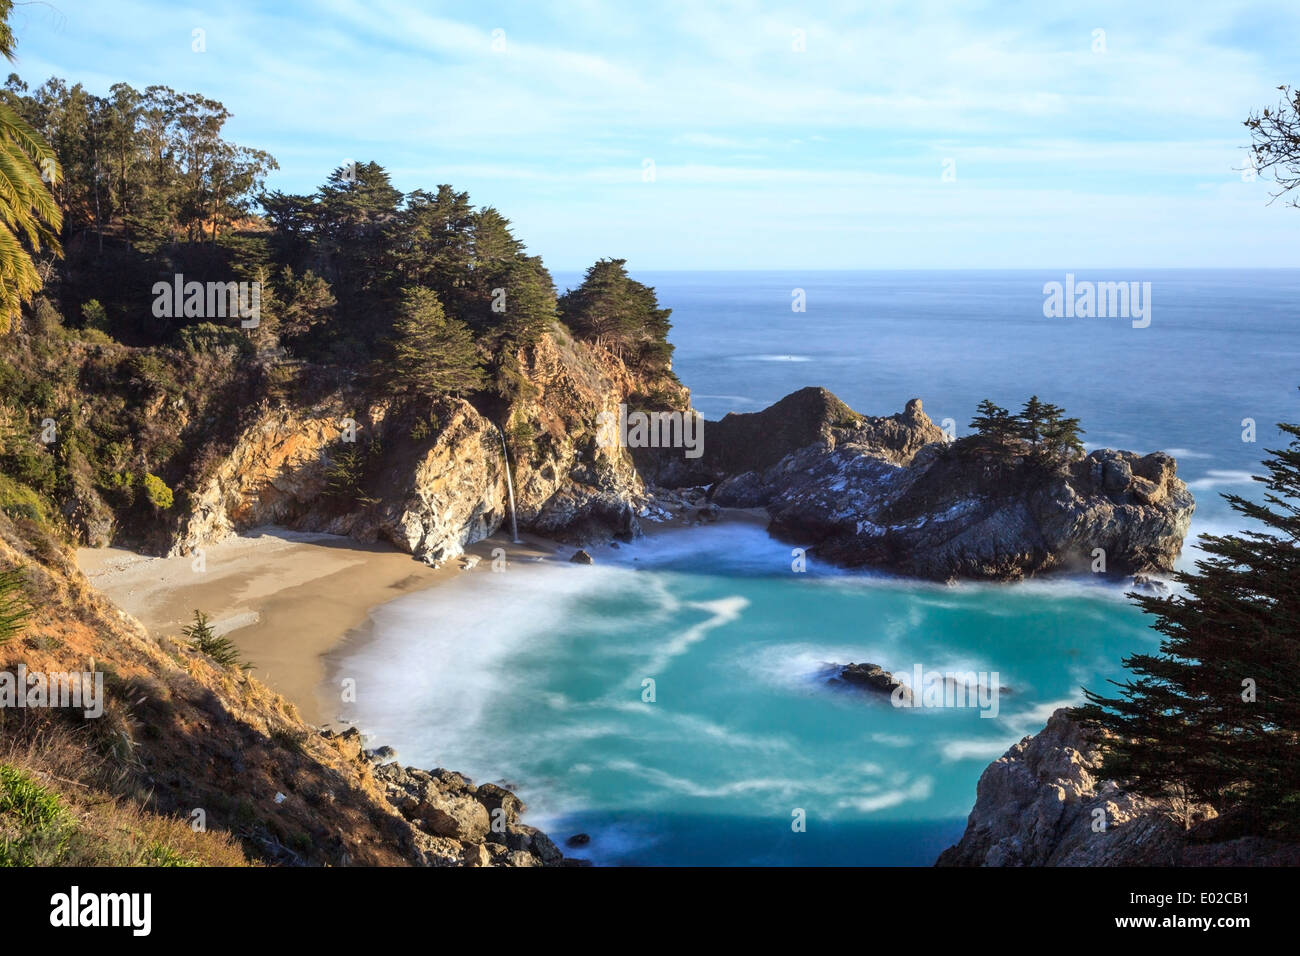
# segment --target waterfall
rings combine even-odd
[[[493,422],[501,441],[507,481],[513,543],[518,544],[522,543],[518,536],[513,483],[508,451],[504,434],[500,426]]]

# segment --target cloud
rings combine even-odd
[[[21,73],[30,83],[55,73],[102,93],[115,81],[201,91],[231,108],[230,135],[281,159],[271,187],[309,191],[344,159],[375,159],[391,169],[400,189],[451,182],[515,220],[521,236],[556,268],[576,268],[600,255],[626,255],[639,268],[1080,267],[1095,265],[1285,265],[1300,231],[1300,217],[1266,205],[1269,184],[1240,182],[1245,115],[1275,101],[1277,83],[1300,73],[1292,43],[1298,12],[1282,3],[1190,3],[1152,11],[1116,1],[1049,17],[1028,2],[960,10],[939,2],[819,5],[815,14],[797,5],[739,2],[708,8],[676,1],[630,5],[489,3],[448,13],[394,0],[228,4],[218,13],[151,0],[121,0],[113,5],[80,4],[57,16],[41,7],[16,7]],[[957,181],[940,183],[940,163],[956,160]],[[642,159],[655,159],[656,182],[641,182]],[[190,49],[195,28],[206,30],[206,53]],[[1092,51],[1096,29],[1105,30],[1105,52]]]

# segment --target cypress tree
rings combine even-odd
[[[426,288],[415,287],[404,290],[398,318],[395,324],[391,359],[386,371],[390,383],[399,392],[433,398],[448,394],[457,395],[482,389],[484,382],[483,368],[471,332],[463,323],[446,316],[436,293]]]
[[[1043,432],[1050,414],[1049,409],[1054,407],[1041,402],[1037,395],[1033,395],[1023,405],[1021,411],[1016,417],[1019,428],[1019,435],[1036,448],[1043,437]]]
[[[1117,685],[1120,694],[1113,698],[1084,690],[1089,703],[1077,712],[1086,722],[1114,733],[1104,753],[1103,773],[1142,794],[1208,802],[1220,812],[1233,812],[1255,832],[1300,831],[1300,649],[1300,425],[1278,425],[1293,440],[1285,450],[1268,450],[1267,474],[1256,478],[1266,490],[1261,503],[1231,493],[1223,496],[1237,513],[1258,523],[1257,529],[1221,536],[1201,535],[1200,543],[1207,556],[1195,562],[1195,570],[1174,575],[1187,594],[1167,597],[1132,595],[1163,636],[1159,654],[1133,654],[1123,662],[1135,676]]]
[[[982,439],[1001,445],[1018,436],[1020,429],[1016,419],[1007,409],[997,405],[986,398],[977,405],[977,413],[972,419],[969,426]]]

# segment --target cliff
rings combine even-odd
[[[564,862],[545,835],[518,822],[523,805],[507,790],[439,770],[427,772],[381,763],[361,750],[359,734],[323,735],[303,722],[294,707],[237,666],[221,666],[176,638],[152,635],[89,586],[63,546],[35,521],[0,515],[0,566],[19,568],[32,613],[23,630],[0,645],[0,671],[10,674],[100,673],[103,681],[102,714],[66,707],[0,707],[5,752],[0,757],[0,794],[17,785],[25,800],[37,791],[46,809],[43,823],[13,824],[13,801],[0,801],[1,861],[44,864],[232,864],[250,862],[301,865],[549,865]]]
[[[1195,500],[1176,474],[1176,460],[1160,451],[1145,456],[1102,448],[1076,460],[1046,462],[1018,444],[995,450],[966,440],[949,443],[914,398],[900,414],[883,418],[859,415],[824,389],[803,389],[759,413],[729,416],[704,425],[704,454],[693,463],[670,451],[645,449],[637,455],[638,464],[656,483],[670,487],[711,484],[710,499],[717,505],[767,509],[772,533],[832,562],[939,580],[962,578],[1009,580],[1054,570],[1088,570],[1101,556],[1106,572],[1127,574],[1171,569],[1190,524]]]
[[[1181,808],[1124,791],[1115,781],[1097,778],[1100,758],[1096,742],[1062,709],[1054,713],[1041,733],[1022,739],[983,772],[978,782],[976,801],[961,841],[941,854],[936,866],[1161,866],[1297,865],[1300,861],[1300,846],[1254,836],[1232,836],[1231,824],[1204,807]],[[1193,823],[1188,829],[1181,824],[1185,813]]]
[[[431,564],[459,555],[467,545],[493,534],[508,518],[508,490],[503,445],[509,448],[519,529],[577,542],[615,535],[630,538],[640,532],[635,514],[645,504],[644,486],[626,450],[597,443],[595,422],[601,411],[613,412],[644,386],[617,357],[572,339],[557,328],[522,355],[523,396],[499,414],[504,429],[468,401],[454,398],[431,404],[377,399],[362,385],[341,386],[307,407],[290,403],[268,404],[239,435],[211,473],[200,482],[171,540],[170,553],[184,553],[248,528],[266,524],[349,535],[361,540],[383,539]]]

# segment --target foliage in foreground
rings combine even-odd
[[[1300,832],[1300,658],[1300,425],[1283,424],[1278,426],[1292,439],[1288,448],[1268,451],[1267,474],[1255,477],[1267,489],[1261,504],[1234,494],[1223,495],[1234,510],[1261,529],[1221,536],[1201,535],[1200,546],[1207,556],[1195,562],[1195,570],[1174,575],[1188,593],[1166,597],[1132,595],[1163,636],[1159,654],[1132,654],[1123,663],[1136,676],[1120,684],[1117,698],[1085,690],[1089,703],[1078,712],[1088,722],[1115,735],[1107,745],[1102,772],[1142,794],[1170,799],[1183,806],[1199,802],[1234,815],[1256,832]]]

